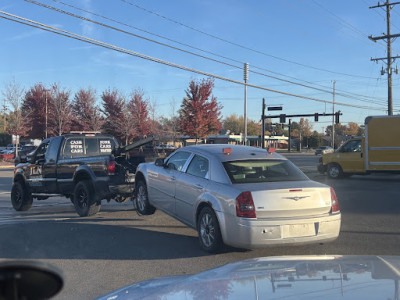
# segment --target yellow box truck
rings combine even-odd
[[[400,115],[392,116],[370,116],[365,119],[365,133],[364,137],[358,137],[350,139],[346,142],[333,153],[324,154],[320,159],[318,169],[319,173],[326,173],[329,177],[334,179],[344,177],[347,175],[358,174],[366,175],[375,172],[385,172],[400,173]]]

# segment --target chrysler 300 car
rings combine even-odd
[[[142,214],[151,214],[158,208],[198,231],[200,245],[205,251],[214,252],[220,250],[223,244],[249,249],[272,245],[318,243],[331,241],[337,238],[340,230],[341,216],[335,191],[329,186],[312,181],[287,159],[272,151],[244,146],[212,145],[200,145],[180,148],[164,160],[159,159],[154,163],[143,163],[139,165],[136,175],[136,202],[137,211]]]

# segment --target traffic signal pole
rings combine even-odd
[[[262,123],[261,138],[261,146],[264,150],[265,146],[265,98],[263,98],[262,105],[262,114],[261,119]]]

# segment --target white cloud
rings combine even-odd
[[[82,34],[86,36],[91,36],[94,31],[94,24],[90,22],[82,20],[80,23],[82,31]],[[84,9],[90,11],[92,8],[92,1],[90,0],[84,0],[83,3]],[[88,13],[86,13],[85,12],[84,17],[89,18],[92,16]]]

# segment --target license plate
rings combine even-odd
[[[282,226],[282,237],[285,238],[302,237],[307,236],[311,236],[315,235],[315,227],[313,223],[311,224],[304,224],[286,225]]]

